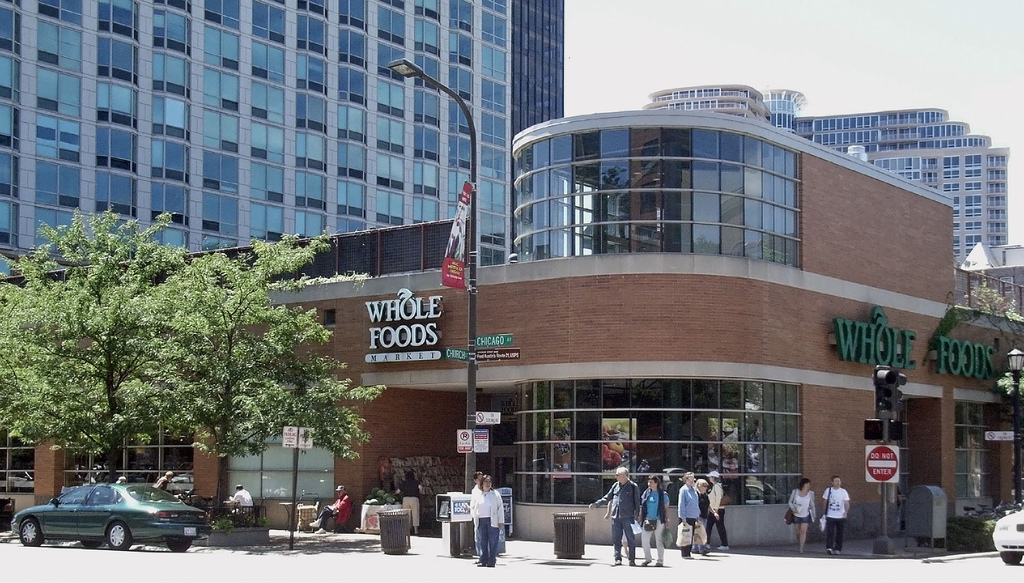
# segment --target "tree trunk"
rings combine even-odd
[[[120,448],[116,446],[112,446],[108,449],[106,466],[107,468],[107,483],[115,483],[117,479],[118,463],[120,459]]]

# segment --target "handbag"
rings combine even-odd
[[[643,526],[643,530],[650,532],[655,531],[657,526],[657,519],[645,519]]]
[[[793,524],[794,520],[794,514],[792,509],[787,509],[784,515],[784,520],[785,524],[789,525]]]
[[[826,500],[825,511],[819,519],[819,524],[820,528],[824,533],[826,530],[827,520],[826,520],[831,500],[831,487],[828,490],[828,495]]]

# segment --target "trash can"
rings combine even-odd
[[[411,515],[409,509],[392,510],[378,512],[381,550],[386,554],[405,554],[410,548]]]
[[[568,512],[566,513],[554,513],[553,517],[554,525],[554,550],[556,558],[563,559],[579,559],[583,557],[585,542],[585,520],[586,514],[582,512]]]

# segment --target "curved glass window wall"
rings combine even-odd
[[[588,504],[605,494],[614,481],[614,471],[621,466],[629,469],[632,477],[654,473],[668,476],[667,487],[675,505],[681,474],[689,470],[701,475],[716,469],[723,475],[722,483],[733,504],[783,504],[800,476],[799,414],[796,385],[754,381],[692,379],[618,379],[535,382],[520,386],[517,498],[529,503]]]
[[[740,256],[799,266],[797,157],[794,152],[752,137],[724,131],[683,128],[648,127],[589,131],[541,140],[521,149],[516,156],[516,247],[521,261],[607,253],[668,252]]]

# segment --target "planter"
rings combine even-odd
[[[379,519],[377,515],[381,511],[402,509],[401,505],[371,505],[363,504],[361,509],[360,532],[369,533],[379,533],[380,529],[379,524]]]
[[[269,527],[254,527],[250,528],[236,528],[229,532],[221,530],[215,530],[205,539],[196,540],[194,544],[198,546],[217,547],[236,547],[266,545],[270,544]]]

